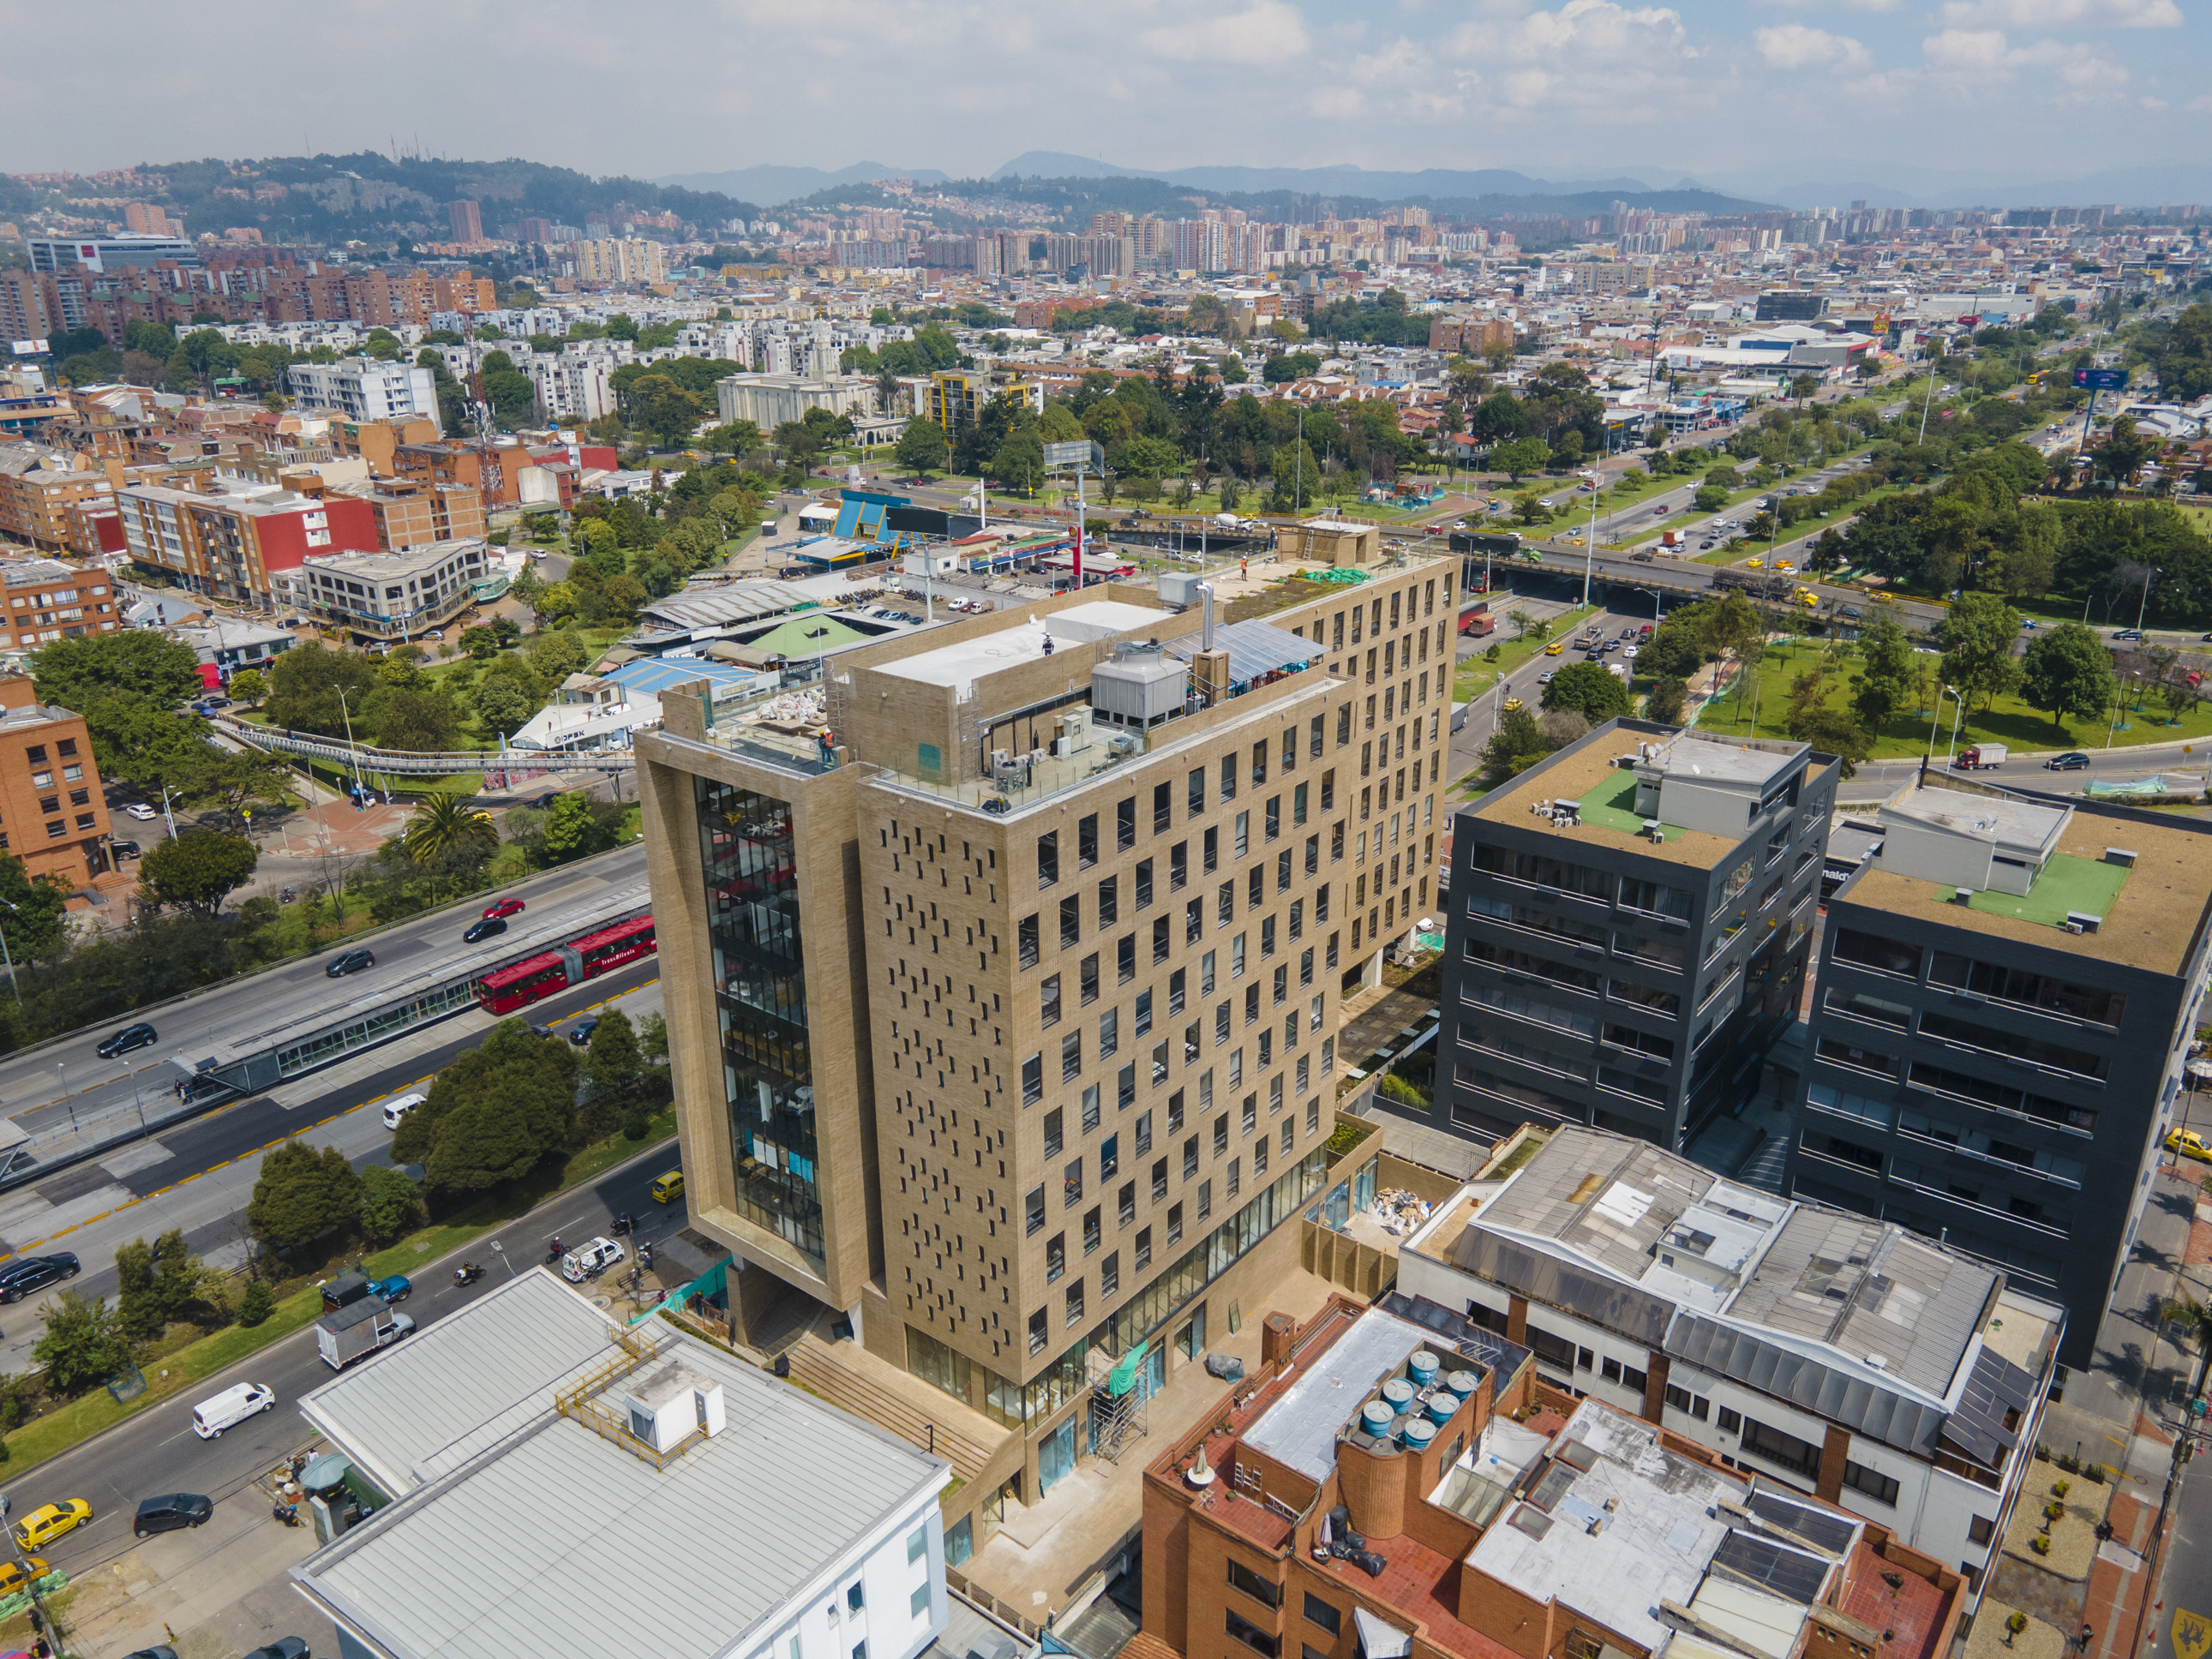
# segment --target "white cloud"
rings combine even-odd
[[[1279,64],[1304,56],[1311,46],[1302,13],[1282,0],[1255,0],[1243,13],[1200,18],[1143,31],[1138,37],[1139,47],[1155,56],[1181,61],[1261,64]]]
[[[1815,68],[1858,72],[1871,67],[1871,55],[1860,41],[1807,25],[1794,23],[1758,29],[1754,39],[1758,50],[1769,66],[1786,70]]]
[[[1942,9],[1945,22],[1965,27],[1978,25],[2021,29],[2052,30],[2169,28],[2182,27],[2185,17],[2174,0],[1950,0]]]
[[[1696,56],[1680,13],[1669,7],[1623,6],[1612,0],[1567,0],[1554,10],[1537,10],[1502,21],[1494,13],[1465,24],[1431,49],[1427,73],[1433,79],[1443,62],[1496,70],[1489,82],[1504,112],[1515,112],[1563,105],[1634,122],[1657,118],[1689,90],[1688,67]]]
[[[1924,40],[1922,46],[1930,70],[1960,82],[1990,84],[2007,82],[2022,70],[2056,74],[2076,101],[2115,91],[2130,81],[2129,70],[2098,50],[2085,51],[2076,45],[2046,40],[2012,46],[2003,31],[1948,29]]]
[[[1764,0],[1767,3],[1804,9],[1839,9],[1861,12],[1884,13],[1899,9],[1904,0]]]
[[[2212,93],[2199,96],[2192,100],[2188,106],[2191,112],[2205,113],[2212,113]]]

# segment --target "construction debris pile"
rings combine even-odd
[[[781,694],[748,711],[744,717],[748,722],[775,726],[811,729],[820,727],[824,719],[824,695],[819,687]]]
[[[1396,1237],[1408,1237],[1429,1218],[1431,1206],[1409,1191],[1402,1189],[1385,1189],[1378,1194],[1372,1212],[1376,1222],[1386,1231]]]

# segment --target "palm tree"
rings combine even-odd
[[[472,806],[459,795],[440,792],[418,806],[404,835],[405,849],[416,865],[428,867],[440,863],[456,853],[496,844],[496,835],[488,814]],[[432,878],[432,902],[435,903],[435,874]]]
[[[2196,1339],[2199,1351],[2197,1375],[2190,1392],[2191,1399],[2203,1395],[2208,1368],[2212,1368],[2212,1302],[2202,1301],[2185,1291],[2180,1297],[2165,1302],[2160,1310],[2162,1322],[2183,1324]]]

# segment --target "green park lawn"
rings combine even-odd
[[[1698,730],[1712,735],[1784,737],[1791,682],[1821,659],[1826,647],[1816,642],[1794,639],[1770,644],[1739,696],[1733,684],[1724,697],[1706,705],[1694,721]],[[2110,716],[2076,718],[2059,725],[2015,696],[2002,696],[1985,710],[1977,706],[1957,726],[1958,750],[1987,740],[2025,751],[2105,748]],[[2131,702],[2122,712],[2110,738],[2112,748],[2212,738],[2212,704],[2202,704],[2177,719],[2155,702],[2145,702],[2140,713]],[[1934,711],[1926,705],[1893,715],[1876,734],[1871,759],[1909,758],[1927,753]],[[1832,676],[1828,707],[1847,703],[1854,656],[1846,653]],[[1934,744],[1939,756],[1950,747],[1956,705],[1946,700]],[[1926,655],[1929,690],[1935,690],[1935,657]]]

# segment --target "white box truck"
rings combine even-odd
[[[399,1340],[416,1328],[410,1316],[394,1311],[381,1297],[368,1297],[354,1301],[323,1316],[316,1324],[319,1357],[335,1370],[340,1370],[356,1359]]]
[[[1980,743],[1968,749],[1958,757],[1954,764],[1958,769],[1994,769],[2001,766],[2008,757],[2006,745],[1987,743]]]

